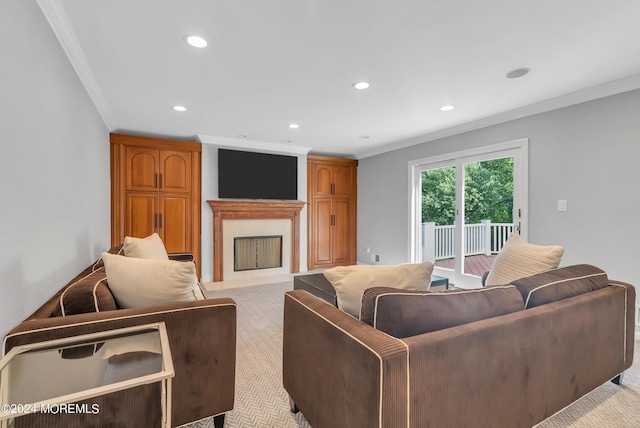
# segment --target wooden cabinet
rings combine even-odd
[[[112,237],[112,245],[121,244],[125,236],[144,237],[156,232],[160,235],[168,252],[181,252],[185,251],[194,253],[199,269],[200,237],[200,223],[201,185],[200,180],[201,158],[201,144],[189,142],[111,134]]]
[[[126,162],[126,191],[172,192],[189,193],[191,189],[191,152],[174,150],[156,150],[145,147],[133,147],[127,146],[125,150]]]
[[[342,265],[356,264],[357,174],[357,160],[308,155],[308,197],[309,201],[308,214],[308,270]]]

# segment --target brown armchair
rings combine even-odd
[[[225,413],[234,407],[236,347],[236,304],[231,298],[220,298],[136,308],[98,311],[59,316],[61,295],[71,285],[78,282],[93,271],[104,270],[98,262],[88,267],[25,320],[9,332],[4,340],[4,353],[18,345],[158,322],[165,322],[175,371],[172,383],[172,395],[171,426],[178,426],[213,416],[216,428],[223,426]],[[156,383],[92,399],[91,403],[100,403],[100,413],[96,415],[56,415],[36,413],[18,418],[16,426],[45,426],[49,427],[78,426],[103,426],[108,421],[110,426],[157,426],[159,414],[159,390]],[[169,256],[173,259],[193,260],[193,256],[185,252]],[[95,284],[96,276],[90,276],[91,283]]]

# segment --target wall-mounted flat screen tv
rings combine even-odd
[[[218,198],[249,199],[265,199],[298,200],[298,160],[296,156],[279,155],[222,149],[218,149]]]

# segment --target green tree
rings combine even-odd
[[[443,168],[425,171],[422,175],[422,222],[434,222],[438,225],[449,225],[454,224],[455,216],[455,167]]]
[[[484,219],[488,219],[495,223],[511,223],[513,207],[513,158],[503,158],[465,164],[465,223],[478,223]],[[434,170],[425,171],[422,176],[422,222],[432,221],[439,225],[450,225],[455,223],[455,167],[448,167]]]

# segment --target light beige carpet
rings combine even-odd
[[[206,292],[208,297],[231,297],[236,301],[238,310],[237,361],[235,408],[226,415],[225,428],[310,428],[303,415],[289,412],[288,396],[282,386],[282,325],[284,292],[292,289],[292,281],[279,283]],[[636,341],[633,367],[626,372],[622,387],[608,382],[557,414],[539,424],[535,428],[640,428],[640,342]],[[213,419],[207,419],[188,426],[192,428],[213,428]]]

